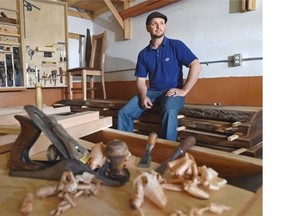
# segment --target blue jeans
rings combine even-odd
[[[179,112],[184,105],[184,97],[179,96],[175,97],[169,97],[165,96],[167,91],[154,91],[148,90],[147,95],[150,99],[154,106],[160,106],[162,118],[162,131],[160,137],[172,141],[176,141],[177,135],[178,119],[177,117]],[[142,108],[140,97],[137,95],[132,98],[128,103],[118,111],[118,129],[124,131],[133,132],[134,126],[134,120],[140,117],[141,114],[146,110]]]

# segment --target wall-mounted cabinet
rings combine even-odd
[[[36,83],[41,83],[43,87],[67,87],[67,81],[66,72],[68,63],[66,58],[67,48],[67,7],[66,3],[56,1],[42,0],[9,0],[0,3],[0,13],[4,15],[2,23],[0,15],[0,90],[12,90],[20,88],[34,88]],[[9,21],[15,20],[14,24]]]

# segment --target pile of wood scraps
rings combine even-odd
[[[194,136],[197,141],[197,145],[224,151],[231,152],[235,154],[241,154],[254,157],[262,157],[262,107],[232,106],[197,105],[185,105],[181,112],[185,117],[179,120],[179,127],[178,138],[181,140],[188,136]]]
[[[185,104],[178,116],[178,136],[177,141],[180,142],[188,136],[194,136],[197,141],[196,145],[232,153],[244,155],[252,157],[262,158],[262,107],[236,106],[202,105],[197,105]],[[113,116],[113,124],[112,128],[117,129],[117,115],[120,108],[125,105],[127,101],[119,100],[89,100],[85,101],[79,100],[61,100],[54,106],[70,106],[72,111],[79,112],[90,110],[99,111],[100,116]],[[148,135],[152,131],[153,131],[160,135],[161,133],[161,117],[159,107],[153,107],[153,109],[145,111],[140,118],[134,121],[134,132],[138,134]]]

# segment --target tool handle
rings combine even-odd
[[[165,170],[166,172],[168,162],[175,160],[181,156],[194,145],[195,145],[196,141],[194,137],[190,136],[186,138],[179,144],[179,145],[175,150],[171,156],[163,163],[157,168],[156,167],[155,171],[161,174],[164,174]]]
[[[187,137],[179,144],[178,149],[181,149],[183,152],[184,153],[188,150],[195,145],[196,141],[196,139],[192,136],[188,136],[190,137]]]
[[[152,131],[149,135],[147,142],[147,150],[151,151],[154,147],[156,143],[157,137],[158,137],[157,133],[153,132]]]

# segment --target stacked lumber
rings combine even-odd
[[[262,157],[262,107],[236,106],[201,105],[185,104],[178,116],[178,136],[177,141],[180,142],[188,136],[194,136],[197,141],[196,145],[228,152],[260,158]],[[117,118],[118,110],[125,105],[127,101],[119,100],[94,100],[81,101],[73,100],[62,100],[56,103],[57,106],[70,106],[72,110],[77,112],[90,110],[99,111],[100,116],[113,116],[113,124],[112,128],[117,129]],[[148,135],[152,131],[161,134],[161,117],[159,107],[153,107],[152,109],[144,112],[142,116],[134,121],[134,132],[138,134]]]
[[[182,140],[186,137],[191,135],[195,137],[197,141],[197,145],[210,148],[234,153],[235,154],[241,154],[254,157],[262,157],[262,107],[234,106],[225,106],[203,105],[185,105],[181,112],[181,114],[185,117],[179,120],[179,126],[178,139]]]
[[[91,111],[85,111],[76,113],[71,111],[69,106],[64,106],[56,108],[52,107],[44,107],[43,112],[49,116],[53,116],[57,121],[59,125],[60,123],[72,137],[77,141],[82,138],[86,136],[101,130],[112,126],[112,117],[108,116],[100,118],[99,112]],[[0,108],[0,123],[1,121],[0,130],[0,153],[4,153],[10,151],[21,130],[20,123],[15,119],[14,115],[20,115],[28,117],[28,115],[23,108],[17,108],[9,107],[9,111],[6,110],[6,108]],[[51,142],[42,132],[39,137],[34,144],[30,150],[29,154],[33,154],[34,152],[38,152],[45,151],[51,143]]]

